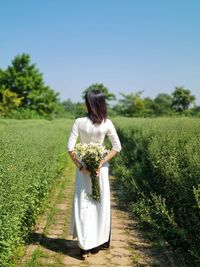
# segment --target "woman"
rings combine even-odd
[[[102,246],[109,247],[111,226],[110,213],[110,190],[108,172],[108,161],[116,155],[121,149],[121,144],[112,121],[107,118],[107,110],[105,98],[102,92],[98,90],[91,90],[86,93],[85,98],[85,102],[88,113],[86,117],[76,119],[73,125],[67,144],[67,149],[73,161],[77,167],[74,198],[70,226],[70,234],[74,237],[78,237],[78,244],[80,248],[82,257],[85,258],[91,252],[92,254],[97,253]],[[78,160],[73,152],[73,150],[79,135],[80,135],[80,142],[87,144],[91,142],[101,144],[103,144],[105,135],[107,135],[112,145],[112,149],[106,157],[101,162],[98,169],[96,171],[98,175],[101,201],[100,202],[95,202],[85,197],[87,193],[91,193],[91,181],[89,172]]]

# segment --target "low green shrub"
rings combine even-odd
[[[200,211],[199,207],[200,199],[200,126],[199,119],[183,118],[170,118],[136,119],[114,119],[123,148],[118,157],[112,161],[113,171],[117,177],[117,182],[126,194],[124,194],[130,202],[130,210],[139,217],[142,222],[151,226],[157,234],[165,238],[173,247],[178,256],[181,266],[198,266],[200,262]]]
[[[32,225],[34,225],[36,218],[42,209],[42,205],[54,181],[58,177],[66,163],[66,146],[67,138],[71,125],[71,121],[67,120],[57,120],[53,121],[41,120],[21,120],[23,121],[0,119],[0,267],[11,266],[13,252],[16,247],[24,242]]]

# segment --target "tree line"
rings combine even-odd
[[[62,101],[59,98],[59,93],[54,91],[54,90],[45,84],[42,73],[37,68],[35,64],[31,63],[30,55],[24,53],[16,56],[5,70],[0,69],[0,116],[14,118],[38,118],[43,117],[47,118],[66,117],[77,117],[85,115],[85,110],[83,102],[73,102],[69,99]],[[120,97],[118,100],[116,95],[109,91],[107,87],[100,83],[96,83],[91,85],[83,91],[82,95],[83,99],[86,91],[93,89],[101,90],[105,95],[108,105],[108,112],[110,116],[146,117],[183,115],[190,116],[196,116],[200,117],[200,106],[195,104],[196,97],[192,95],[190,90],[182,86],[176,87],[171,94],[161,93],[159,94],[153,99],[149,97],[142,97],[143,91],[136,91],[138,92],[128,94],[120,93]]]

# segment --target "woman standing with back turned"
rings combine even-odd
[[[110,243],[111,226],[110,211],[110,187],[109,182],[108,161],[116,155],[121,149],[121,144],[112,121],[107,118],[107,109],[104,94],[98,90],[91,90],[86,93],[85,98],[85,102],[88,113],[86,117],[76,119],[73,125],[67,144],[67,149],[73,161],[77,167],[74,197],[70,226],[70,234],[74,237],[78,237],[78,243],[83,259],[91,253],[94,254],[98,252],[101,247],[108,248]],[[73,150],[77,140],[78,136],[80,136],[80,142],[88,144],[91,142],[101,144],[103,144],[105,135],[107,135],[112,145],[112,149],[106,157],[101,162],[98,169],[96,171],[98,175],[101,201],[97,202],[92,201],[84,196],[88,193],[91,193],[91,185],[90,172],[84,167],[81,164],[78,160]]]

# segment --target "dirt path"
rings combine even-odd
[[[157,246],[144,239],[138,228],[138,223],[136,220],[130,219],[128,213],[120,209],[116,200],[116,191],[111,190],[111,206],[112,224],[111,247],[107,250],[101,250],[98,254],[92,255],[92,254],[85,260],[81,260],[80,253],[76,240],[70,240],[68,235],[69,229],[69,218],[72,202],[74,183],[71,177],[74,177],[74,170],[73,167],[66,169],[65,173],[58,184],[56,188],[52,193],[49,202],[49,206],[44,214],[39,219],[32,235],[31,242],[26,248],[25,255],[16,266],[25,267],[29,267],[50,266],[54,267],[71,266],[96,266],[94,267],[103,266],[155,266],[175,266],[167,249],[164,253],[160,251],[160,246]],[[111,189],[112,187],[112,179],[111,181]]]

